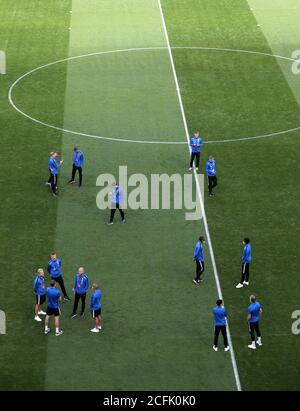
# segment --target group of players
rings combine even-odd
[[[36,276],[34,280],[34,292],[36,297],[35,314],[34,320],[38,322],[43,322],[39,315],[45,315],[45,325],[44,334],[50,333],[49,320],[53,314],[55,321],[55,335],[60,336],[63,332],[60,328],[59,318],[61,313],[60,310],[60,302],[62,298],[66,301],[72,301],[66,291],[62,274],[62,262],[53,251],[47,266],[47,271],[50,277],[50,286],[45,288],[45,274],[43,268],[38,268]],[[74,304],[71,318],[77,317],[77,311],[79,302],[81,299],[81,308],[80,317],[83,317],[85,312],[85,303],[88,290],[90,286],[88,277],[83,266],[79,267],[74,279],[73,294],[74,292]],[[92,293],[90,299],[90,308],[92,316],[94,320],[94,326],[90,331],[97,334],[102,329],[101,324],[101,305],[102,293],[97,283],[92,284]],[[47,297],[48,301],[46,313],[42,309]],[[55,287],[60,284],[61,292]],[[62,291],[63,296],[60,295]]]
[[[44,270],[39,268],[34,283],[34,291],[36,295],[35,320],[41,322],[40,315],[46,315],[45,322],[45,334],[49,333],[49,319],[52,314],[55,318],[56,335],[60,336],[63,332],[59,328],[59,317],[60,313],[59,304],[62,295],[56,288],[56,283],[60,285],[64,300],[71,301],[66,292],[61,272],[61,261],[53,252],[47,268],[51,278],[50,286],[46,289],[44,283]],[[251,340],[251,344],[247,346],[252,349],[256,349],[256,344],[262,345],[259,325],[260,315],[262,311],[260,303],[256,301],[255,295],[251,295],[247,318]],[[71,318],[77,317],[78,304],[81,299],[81,311],[80,316],[84,317],[86,295],[89,287],[89,281],[83,267],[79,267],[78,272],[75,276],[73,291],[75,295],[73,311]],[[225,352],[229,350],[226,328],[227,320],[227,313],[222,300],[218,299],[213,310],[215,329],[213,350],[218,351],[218,338],[221,331],[223,336]],[[235,288],[242,288],[249,285],[250,265],[252,258],[252,251],[249,237],[243,239],[244,246],[242,257],[242,272],[241,279]],[[98,284],[93,284],[90,307],[95,324],[91,331],[98,333],[101,329],[101,300],[102,294]],[[58,172],[64,161],[56,162],[61,153],[57,151],[51,153],[48,165],[50,177],[46,184],[50,186],[53,197],[58,197]],[[203,281],[202,276],[204,272],[204,255],[203,246],[205,242],[204,236],[200,236],[194,248],[194,260],[196,264],[196,275],[192,282],[197,286]],[[198,172],[203,141],[197,130],[190,140],[190,149],[191,153],[189,171],[194,169]],[[115,183],[112,194],[112,204],[110,218],[107,224],[112,225],[116,209],[120,209],[121,223],[125,223],[125,215],[122,207],[123,199],[123,189]],[[213,190],[217,185],[216,161],[213,156],[209,156],[205,166],[208,182],[208,190],[210,198],[215,195]],[[79,188],[82,184],[82,170],[84,162],[84,154],[78,147],[74,147],[72,173],[69,183],[75,183],[76,171],[79,175]],[[48,297],[47,312],[42,311],[42,305]]]
[[[261,304],[257,301],[255,296],[251,294],[247,318],[251,340],[251,344],[247,345],[251,349],[256,349],[256,344],[262,346],[261,336],[259,323],[262,310]],[[213,311],[215,330],[213,349],[218,352],[218,340],[220,332],[223,334],[224,346],[225,351],[229,351],[229,349],[226,326],[227,324],[227,312],[221,299],[218,299]],[[237,289],[242,288],[249,285],[250,268],[250,264],[252,260],[252,250],[249,238],[244,238],[243,243],[244,246],[242,256],[242,269],[241,280],[236,286]],[[196,275],[192,282],[198,287],[203,280],[202,276],[204,271],[204,254],[203,247],[205,240],[203,236],[200,236],[198,241],[195,246],[194,251],[194,260],[196,264]],[[197,130],[190,140],[191,153],[189,171],[192,170],[195,162],[195,170],[198,171],[203,141]],[[208,179],[208,186],[209,196],[214,196],[213,188],[217,186],[216,165],[215,159],[210,155],[205,167],[205,169]]]
[[[58,258],[55,252],[52,252],[47,267],[47,271],[50,277],[50,287],[45,287],[45,271],[40,267],[34,280],[34,291],[36,298],[34,321],[42,322],[41,315],[45,315],[44,330],[45,335],[50,332],[49,323],[50,318],[53,314],[55,325],[55,335],[60,336],[63,332],[60,328],[60,323],[59,318],[61,313],[60,308],[60,303],[63,298],[66,302],[71,300],[66,291],[61,267],[62,263],[60,258]],[[73,294],[74,292],[74,304],[71,318],[76,318],[78,305],[81,299],[81,308],[80,317],[83,317],[85,312],[85,303],[88,290],[90,286],[88,277],[83,266],[79,267],[74,279]],[[101,323],[101,319],[102,293],[97,282],[92,285],[92,291],[90,299],[90,309],[94,322],[94,326],[90,331],[94,333],[99,333],[102,328]],[[57,159],[60,155],[60,151],[50,152],[50,158],[48,164],[49,174],[49,178],[46,184],[51,188],[51,192],[54,197],[58,197],[58,172],[64,163],[62,159],[58,164]],[[75,178],[77,171],[79,175],[79,188],[82,184],[82,170],[84,162],[84,154],[78,147],[74,147],[73,162],[70,184],[75,183]],[[47,307],[46,312],[42,309],[47,298]],[[60,284],[61,292],[57,289],[57,284]]]

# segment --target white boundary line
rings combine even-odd
[[[43,126],[70,134],[97,139],[129,143],[152,144],[175,145],[180,145],[185,144],[184,142],[168,141],[160,141],[138,140],[126,139],[101,136],[79,132],[62,128],[46,123],[31,116],[19,109],[13,100],[13,91],[16,85],[26,77],[37,71],[51,66],[57,64],[77,59],[88,57],[118,53],[122,53],[136,51],[142,51],[165,50],[168,48],[163,46],[161,47],[152,47],[136,48],[120,49],[108,51],[90,53],[77,56],[70,57],[52,62],[33,69],[19,77],[11,86],[8,93],[8,100],[11,105],[19,114],[36,123]],[[190,46],[181,46],[171,47],[170,45],[170,49],[189,49],[196,50],[219,51],[242,53],[266,56],[277,58],[294,62],[297,62],[298,60],[288,57],[270,54],[270,53],[237,49]],[[206,144],[218,144],[229,143],[260,139],[287,134],[295,131],[300,130],[300,126],[295,128],[257,136],[242,137],[233,139],[217,140],[209,140],[204,143]]]
[[[167,29],[163,12],[161,4],[161,0],[157,0],[161,16],[162,23],[165,36],[173,74],[180,107],[181,113],[186,135],[189,151],[191,151],[189,144],[190,135],[189,134],[186,118],[184,109],[179,85],[174,62]],[[194,175],[203,218],[204,225],[212,263],[219,298],[223,299],[222,298],[222,293],[218,274],[213,250],[212,245],[208,224],[205,212],[203,200],[196,171],[194,170]],[[236,384],[237,390],[241,392],[241,385],[236,361],[232,342],[229,327],[228,325],[228,339],[230,347],[231,360],[233,368]]]

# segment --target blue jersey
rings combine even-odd
[[[204,261],[203,244],[202,245],[201,241],[198,241],[195,246],[194,251],[194,260],[197,261]]]
[[[91,310],[99,310],[101,307],[101,302],[102,294],[101,290],[96,290],[92,293],[91,297],[90,306]]]
[[[117,204],[122,205],[124,201],[123,190],[121,187],[117,186],[115,186],[112,193],[112,201],[110,201],[114,204]]]
[[[56,160],[56,157],[52,156],[51,156],[49,160],[48,167],[51,173],[52,174],[57,175],[58,173],[58,169],[61,168],[62,164],[60,163],[58,164]]]
[[[201,148],[203,144],[202,138],[198,137],[192,137],[190,140],[190,145],[192,152],[196,153],[200,153],[201,152]]]
[[[216,176],[216,161],[214,160],[212,161],[208,160],[206,164],[206,168],[205,169],[208,176],[213,177],[211,176]]]
[[[61,261],[58,257],[56,260],[50,260],[48,263],[47,270],[51,277],[55,279],[55,278],[60,277],[62,273],[61,272]]]
[[[246,244],[245,244],[243,251],[242,258],[242,263],[250,263],[252,259],[252,251],[250,243]]]
[[[34,284],[34,293],[37,295],[45,295],[46,293],[45,287],[44,284],[44,277],[38,275],[35,277]]]
[[[252,315],[249,321],[250,323],[254,323],[259,321],[260,320],[260,316],[261,304],[258,302],[254,303],[251,303],[248,308],[248,314]]]
[[[87,275],[85,274],[80,275],[79,273],[75,275],[74,286],[75,293],[80,294],[86,294],[87,291],[89,287],[89,280]]]
[[[214,325],[217,326],[222,326],[226,325],[226,321],[227,313],[225,307],[219,306],[221,307],[217,306],[213,308],[214,321]]]
[[[83,152],[82,152],[78,150],[79,151],[74,151],[73,162],[73,164],[77,167],[82,167],[84,163],[84,157]]]
[[[60,293],[56,288],[52,287],[48,287],[46,292],[48,300],[48,307],[54,309],[58,308],[59,306],[59,299],[61,294]]]

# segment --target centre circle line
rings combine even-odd
[[[110,54],[131,52],[161,50],[169,50],[164,46],[159,47],[152,47],[134,48],[120,49],[98,52],[89,53],[81,55],[68,57],[66,58],[42,65],[27,72],[14,81],[10,87],[8,93],[8,99],[11,106],[20,114],[26,118],[40,125],[69,134],[102,140],[123,142],[127,143],[148,144],[179,145],[187,145],[186,141],[162,141],[136,140],[102,136],[75,131],[49,124],[33,117],[21,110],[16,104],[13,99],[13,92],[15,87],[25,78],[38,71],[51,66],[65,62],[83,58]],[[191,50],[218,51],[251,54],[272,57],[293,62],[297,62],[299,60],[289,57],[256,51],[237,49],[211,47],[185,46],[175,46],[171,49],[178,50],[182,49]],[[205,144],[219,144],[237,142],[267,138],[286,134],[300,130],[300,126],[294,128],[256,136],[242,137],[220,140],[209,140],[205,141]]]

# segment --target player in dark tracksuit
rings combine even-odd
[[[71,301],[67,294],[64,283],[64,280],[62,276],[61,265],[62,264],[61,259],[58,258],[55,252],[54,252],[50,254],[51,259],[48,263],[47,270],[53,280],[54,280],[60,285],[64,298],[65,301]]]
[[[209,196],[214,196],[214,194],[212,190],[217,186],[216,165],[216,162],[214,158],[215,157],[209,156],[209,159],[206,164],[206,168],[205,169],[207,174],[208,180],[208,184]]]
[[[249,238],[244,238],[243,243],[244,247],[242,257],[242,273],[240,282],[236,285],[236,288],[241,288],[245,285],[248,286],[249,284],[250,268],[250,264],[252,260],[252,249]]]
[[[75,293],[75,297],[73,311],[71,315],[71,319],[77,316],[77,311],[79,300],[81,300],[81,311],[80,316],[83,317],[85,309],[85,306],[86,294],[89,287],[89,281],[88,277],[85,273],[84,267],[78,267],[78,272],[75,276],[73,291]]]
[[[60,154],[59,152],[52,152],[50,158],[49,157],[48,167],[50,175],[48,182],[45,184],[50,186],[52,191],[52,195],[55,197],[59,196],[58,195],[58,190],[57,192],[58,186],[58,171],[60,167],[61,169],[63,162],[63,160],[60,161],[60,163],[57,163],[56,158],[61,155]]]
[[[195,167],[196,171],[197,171],[199,167],[200,158],[201,154],[201,148],[203,144],[203,142],[202,138],[199,137],[199,133],[197,130],[192,138],[191,136],[190,143],[191,150],[190,165],[189,169],[190,171],[192,170],[194,161],[195,161],[196,169]]]
[[[260,316],[262,312],[261,304],[257,301],[255,296],[251,294],[250,299],[250,304],[248,308],[248,312],[247,319],[249,326],[249,330],[251,338],[251,344],[247,346],[251,349],[256,349],[256,343],[258,346],[262,346],[260,327],[259,326]],[[257,341],[255,341],[255,332],[257,336]]]
[[[226,327],[227,321],[226,322],[227,317],[227,313],[225,308],[221,299],[218,299],[216,303],[216,307],[213,308],[215,332],[213,349],[218,352],[218,343],[219,333],[221,332],[223,336],[224,344],[224,350],[227,351],[229,350]]]
[[[117,209],[118,209],[121,216],[121,223],[125,223],[125,216],[123,208],[124,201],[124,197],[123,190],[118,184],[114,184],[113,187],[111,203],[111,210],[110,217],[109,221],[105,224],[110,225],[114,224],[113,223],[115,213]]]
[[[204,236],[200,236],[198,241],[195,246],[194,251],[194,260],[196,263],[196,275],[193,281],[195,285],[199,285],[203,280],[202,275],[204,271],[204,260],[203,245],[205,242]]]
[[[75,181],[75,176],[77,171],[78,171],[79,177],[79,187],[81,187],[82,183],[82,169],[84,162],[84,155],[82,151],[77,147],[74,147],[73,161],[72,174],[71,178],[69,181],[69,183],[74,183]]]

